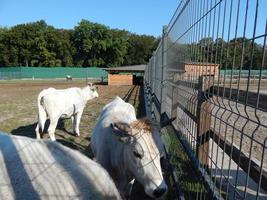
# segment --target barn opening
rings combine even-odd
[[[109,68],[104,68],[104,70],[108,72],[108,85],[143,85],[143,77],[146,65],[134,65],[130,66],[124,66]]]

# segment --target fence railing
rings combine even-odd
[[[193,166],[198,170],[200,182],[205,186],[205,190],[195,189],[194,199],[220,198],[229,199],[267,199],[267,86],[266,82],[267,58],[266,54],[267,20],[266,10],[267,2],[263,0],[182,0],[179,5],[168,26],[164,27],[162,37],[158,47],[149,61],[145,73],[145,84],[151,102],[150,109],[155,119],[160,121],[165,112],[168,118],[177,117],[173,124],[173,128],[178,140],[182,145]]]

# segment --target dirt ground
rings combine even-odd
[[[18,81],[13,81],[11,82],[0,82],[0,89],[0,130],[4,132],[16,135],[21,135],[35,138],[35,130],[37,119],[37,96],[42,89],[52,87],[60,89],[71,87],[81,87],[85,85],[85,81]],[[74,131],[72,129],[71,120],[69,119],[60,120],[56,130],[56,139],[61,143],[83,152],[87,147],[89,143],[92,130],[99,114],[103,106],[112,100],[114,97],[119,96],[123,98],[131,91],[128,102],[132,103],[137,109],[139,104],[139,93],[140,87],[128,86],[116,86],[98,85],[99,98],[89,101],[87,104],[82,117],[80,127],[80,132],[81,136],[77,137],[71,133]],[[45,133],[43,138],[49,138],[49,134]]]
[[[71,87],[82,87],[86,85],[85,80],[75,80],[71,81],[59,80],[26,80],[24,81],[0,81],[0,131],[7,133],[35,138],[35,130],[37,119],[37,97],[40,91],[47,88],[52,87],[59,89]],[[80,137],[74,136],[70,119],[60,120],[56,130],[56,137],[57,141],[64,145],[77,150],[83,153],[89,157],[92,157],[89,146],[90,141],[90,137],[96,121],[103,106],[110,102],[114,97],[119,96],[133,105],[136,109],[137,116],[140,117],[144,116],[144,109],[142,88],[139,86],[119,86],[97,85],[98,87],[99,98],[89,101],[85,108],[81,119],[80,128]],[[133,197],[130,199],[151,199],[145,196],[140,188],[136,187],[133,189],[139,193],[138,197]],[[43,138],[49,138],[48,133],[44,133]],[[48,124],[46,124],[47,129]]]

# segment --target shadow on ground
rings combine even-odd
[[[92,159],[94,158],[94,156],[92,152],[90,144],[86,146],[84,145],[82,145],[74,141],[69,141],[65,139],[57,139],[57,142],[61,143],[61,144],[70,148],[78,151],[82,153],[88,157]]]
[[[12,130],[11,133],[12,135],[16,135],[29,137],[32,138],[36,138],[35,128],[36,128],[37,123],[32,123],[34,124],[30,124],[25,126],[21,126],[17,128]]]
[[[137,113],[137,118],[141,118],[146,116],[146,113],[144,101],[145,101],[144,96],[144,87],[142,86],[140,86],[139,96],[138,98],[139,102],[136,113]]]
[[[17,128],[12,130],[11,133],[13,135],[17,135],[24,136],[32,138],[36,138],[35,127],[36,129],[37,123],[33,123],[25,126],[21,126]],[[64,119],[59,119],[56,130],[60,130],[70,135],[74,136],[75,135],[71,132],[65,129]],[[45,124],[44,132],[45,133],[41,134],[41,138],[44,134],[47,134],[47,130],[49,126],[50,122],[50,120],[47,120]]]
[[[76,136],[70,131],[66,130],[64,120],[66,119],[59,119],[57,127],[56,132],[59,130],[63,132],[62,134],[57,134],[57,142],[61,143],[63,145],[68,147],[79,151],[85,155],[90,158],[93,158],[93,153],[92,153],[90,145],[82,145],[75,141]],[[26,136],[24,137],[36,138],[35,128],[36,128],[37,123],[33,123],[25,126],[21,126],[17,128],[12,130],[11,133],[13,135]],[[45,124],[44,133],[40,135],[42,138],[49,139],[49,137],[47,131],[50,123],[48,119]],[[86,140],[90,141],[90,137],[85,137]]]
[[[95,82],[94,85],[108,85],[108,82]]]

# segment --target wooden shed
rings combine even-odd
[[[184,79],[185,80],[198,80],[199,77],[204,75],[205,76],[212,76],[217,77],[219,74],[219,64],[211,63],[191,62],[184,62],[180,63],[178,64],[180,65],[167,69],[169,79],[171,76],[174,82],[178,80]]]
[[[219,64],[209,63],[191,62],[186,62],[182,63],[182,69],[186,70],[185,71],[185,77],[192,76],[205,75],[209,75],[218,76],[219,70]]]
[[[146,65],[135,65],[131,66],[124,66],[109,68],[104,68],[108,73],[108,85],[139,85],[143,83],[143,77]]]

